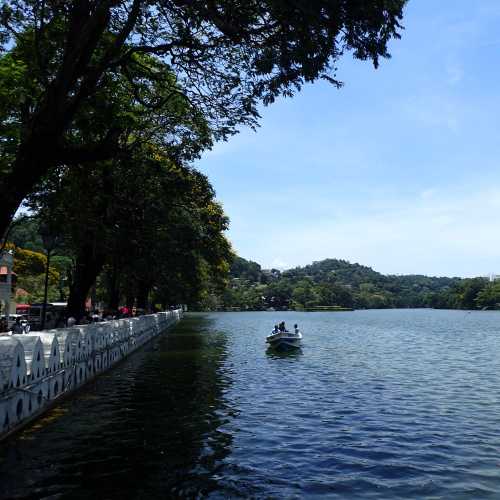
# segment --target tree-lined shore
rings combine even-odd
[[[202,309],[241,310],[266,310],[272,308],[279,310],[294,309],[300,310],[315,308],[319,309],[333,306],[358,309],[377,308],[419,308],[423,307],[455,309],[500,309],[500,281],[492,282],[482,277],[467,279],[456,277],[432,277],[421,275],[383,275],[366,266],[336,259],[327,259],[305,266],[282,271],[275,269],[263,270],[258,263],[237,257],[231,267],[230,274],[231,278],[229,287],[222,294],[210,296],[210,300],[197,305]]]

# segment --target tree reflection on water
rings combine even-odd
[[[231,448],[233,437],[222,429],[234,413],[223,395],[231,383],[230,374],[223,369],[227,353],[227,339],[224,334],[209,332],[211,320],[201,317],[184,319],[175,329],[146,347],[110,372],[101,376],[74,397],[52,410],[60,417],[48,421],[47,425],[28,429],[5,443],[0,452],[1,498],[37,496],[70,496],[74,498],[152,498],[176,496],[203,496],[217,487],[217,470]]]

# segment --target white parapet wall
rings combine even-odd
[[[150,315],[45,331],[32,333],[28,335],[0,336],[0,440],[14,432],[52,406],[60,398],[70,393],[130,354],[142,345],[166,330],[180,319],[183,313],[180,309]]]

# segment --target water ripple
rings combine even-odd
[[[121,498],[336,498],[391,499],[450,498],[457,499],[500,498],[500,348],[499,313],[450,311],[406,310],[341,313],[230,313],[191,316],[170,333],[140,351],[56,409],[38,425],[28,429],[0,447],[0,498]],[[264,339],[270,327],[283,318],[289,323],[299,322],[305,335],[303,350],[288,355],[265,351]]]

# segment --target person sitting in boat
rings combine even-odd
[[[286,332],[286,328],[285,323],[283,320],[279,325],[279,331],[282,332]]]
[[[294,328],[294,332],[297,336],[300,332],[297,323],[296,325],[295,323]]]
[[[274,327],[273,332],[271,333],[275,334],[279,332],[279,328],[277,324],[275,324]]]

